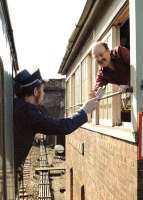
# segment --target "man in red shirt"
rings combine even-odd
[[[90,96],[92,97],[96,96],[96,92],[99,88],[107,85],[108,83],[115,84],[122,86],[122,85],[126,86],[124,88],[128,87],[130,84],[130,56],[129,49],[128,49],[125,47],[120,46],[116,47],[110,51],[107,44],[102,42],[98,42],[93,48],[92,50],[92,54],[93,58],[95,58],[97,63],[99,66],[96,78],[96,83],[94,88],[91,92]]]

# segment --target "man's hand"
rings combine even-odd
[[[95,90],[91,90],[89,94],[89,98],[91,99],[96,97],[96,91]]]
[[[106,86],[102,86],[104,87],[99,87],[97,91],[91,90],[90,95],[89,93],[90,98],[95,98],[97,101],[99,99],[105,94]]]
[[[91,99],[84,103],[84,104],[81,109],[83,109],[87,114],[91,113],[96,109],[96,105],[97,103],[96,98],[93,98]]]

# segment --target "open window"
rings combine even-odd
[[[128,127],[130,126],[131,118],[131,94],[129,93],[125,93],[127,94],[124,94],[108,98],[100,101],[99,104],[99,110],[97,115],[99,119],[97,123],[96,124],[112,126],[122,125],[120,126]],[[124,22],[117,25],[111,27],[111,28],[102,39],[102,41],[106,42],[108,45],[109,49],[111,49],[119,45],[126,46],[124,47],[130,48],[129,27],[129,19],[126,19]],[[116,92],[119,90],[119,86],[112,84],[108,84],[106,87],[106,95]],[[98,68],[98,66],[95,67]]]
[[[126,95],[121,95],[121,120],[123,124],[128,124],[126,123],[131,122],[131,98],[130,94],[124,94]],[[128,47],[126,48],[130,49],[130,34],[129,19],[127,19],[120,27],[120,44],[123,46]]]
[[[100,101],[99,104],[99,111],[98,115],[99,119],[99,123],[100,125],[104,125],[113,126],[121,124],[121,105],[120,100],[121,102],[120,96],[114,96]],[[117,26],[118,27],[113,26],[110,30],[102,39],[102,41],[107,43],[110,50],[111,49],[115,47],[115,46],[119,45],[120,42],[119,37],[119,27]],[[114,92],[118,91],[119,87],[117,85],[109,84],[106,87],[106,95],[110,94]],[[99,67],[97,66],[96,66],[97,68]]]

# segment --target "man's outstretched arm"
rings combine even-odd
[[[34,134],[39,132],[44,134],[53,135],[64,135],[69,134],[75,130],[88,121],[88,119],[87,114],[93,111],[96,107],[96,103],[95,99],[91,99],[83,105],[82,109],[80,110],[75,114],[71,117],[66,118],[58,119],[51,118],[46,116],[36,108],[34,106],[31,110],[30,108],[28,115],[29,115],[29,121],[32,131]]]

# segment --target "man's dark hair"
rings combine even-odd
[[[37,82],[37,83],[34,84],[30,86],[26,87],[20,87],[22,86],[18,83],[15,84],[14,91],[16,96],[20,98],[23,98],[27,96],[31,96],[34,95],[34,89],[36,88],[40,88],[42,84],[42,83]]]

